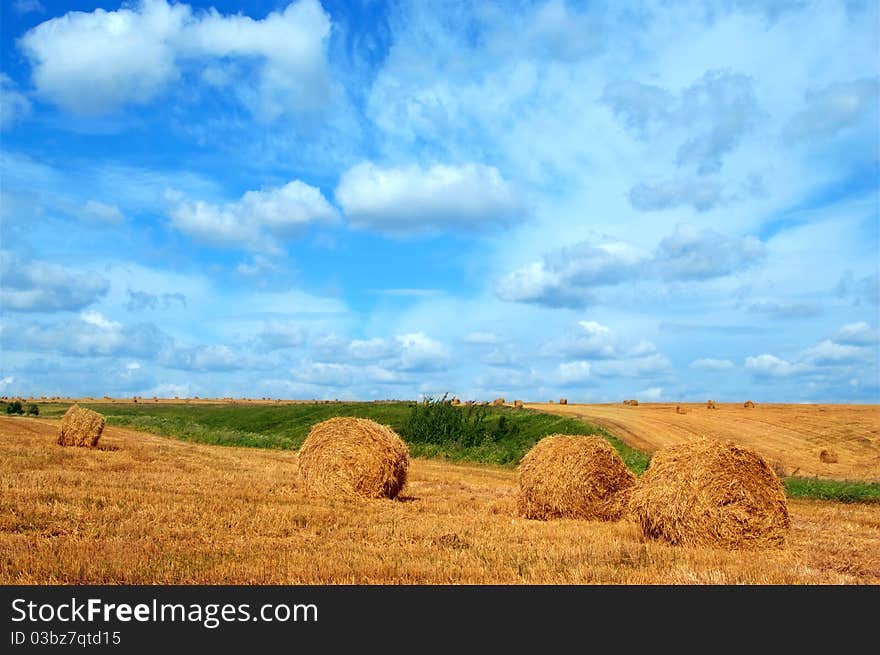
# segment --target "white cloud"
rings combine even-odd
[[[796,114],[785,129],[785,135],[791,139],[804,139],[829,136],[854,125],[873,112],[875,126],[876,122],[878,99],[880,95],[880,80],[865,78],[847,82],[835,83],[821,89],[808,92],[805,98],[805,108]]]
[[[277,240],[295,236],[310,224],[334,222],[338,216],[336,211],[326,200],[319,189],[296,180],[281,187],[246,192],[240,200],[220,206],[202,201],[191,202],[179,199],[176,194],[169,194],[169,200],[176,201],[170,211],[172,226],[198,240],[211,245],[235,248],[243,248],[275,254],[279,248]],[[251,271],[246,267],[239,272],[246,274]]]
[[[110,205],[94,200],[89,200],[81,209],[79,213],[85,219],[92,222],[114,225],[121,224],[124,220],[124,216],[118,207],[114,205]]]
[[[16,122],[29,114],[31,109],[31,104],[27,97],[17,89],[15,82],[5,73],[0,73],[0,130],[5,130]]]
[[[662,399],[663,395],[663,388],[659,387],[652,387],[636,393],[636,398],[641,401],[651,401],[656,402]]]
[[[564,362],[559,364],[556,371],[556,381],[562,385],[576,385],[592,381],[590,362],[579,360],[578,361]]]
[[[752,80],[746,76],[727,70],[708,70],[690,86],[682,90],[678,98],[666,89],[628,80],[613,82],[606,87],[603,99],[622,122],[644,139],[658,132],[676,130],[682,134],[676,161],[679,166],[695,167],[699,175],[720,171],[724,156],[735,149],[754,124],[759,112]]]
[[[838,330],[834,337],[834,341],[841,344],[860,346],[868,346],[876,344],[880,341],[880,332],[872,328],[867,322],[862,321],[853,323],[845,325]]]
[[[31,260],[27,261],[23,260],[16,254],[7,250],[0,250],[0,303],[5,311],[46,312],[82,309],[106,295],[109,288],[109,282],[99,274],[88,272],[75,272],[55,264]]]
[[[513,186],[503,179],[495,167],[471,163],[458,166],[436,165],[425,168],[419,166],[393,167],[383,168],[371,162],[363,162],[343,173],[335,193],[336,199],[355,227],[396,234],[443,231],[465,228],[480,230],[490,225],[497,226],[509,225],[523,219],[525,214],[524,206]]]
[[[595,293],[599,288],[634,281],[700,281],[727,276],[752,267],[765,257],[765,246],[755,237],[735,238],[727,237],[711,229],[700,229],[680,223],[674,233],[662,239],[652,254],[625,242],[610,239],[596,244],[584,242],[545,255],[541,262],[533,262],[506,275],[495,283],[496,296],[504,300],[538,304],[553,307],[582,307],[597,302]]]
[[[306,337],[305,331],[300,324],[276,320],[272,320],[265,323],[262,330],[257,338],[261,346],[267,350],[273,350],[297,347],[301,346],[305,343]]]
[[[788,377],[810,372],[810,368],[802,364],[793,363],[769,354],[764,354],[760,355],[747,357],[745,361],[745,368],[752,373],[759,377]]]
[[[479,331],[469,333],[462,338],[463,343],[478,345],[493,345],[500,342],[500,337],[493,332]]]
[[[102,330],[109,331],[116,331],[121,330],[122,324],[118,322],[110,320],[97,311],[89,310],[81,313],[80,316],[81,320]]]
[[[30,30],[20,39],[19,45],[33,66],[33,80],[39,94],[48,100],[78,113],[101,113],[127,103],[144,103],[154,98],[179,74],[175,61],[174,39],[178,36],[190,15],[190,8],[186,5],[169,5],[163,0],[147,0],[131,9],[126,8],[109,12],[99,8],[90,13],[70,12],[42,23]]]
[[[579,321],[577,330],[563,338],[549,341],[541,348],[541,353],[550,356],[560,356],[584,359],[592,359],[611,358],[619,355],[616,337],[608,327],[594,321]]]
[[[213,61],[239,60],[256,62],[256,81],[239,80],[246,92],[241,97],[260,118],[271,120],[290,113],[315,110],[328,102],[331,90],[326,61],[326,42],[330,32],[330,20],[317,0],[298,0],[258,21],[242,15],[221,16],[216,10],[194,12],[188,4],[169,4],[164,0],[143,0],[138,4],[115,11],[71,12],[35,26],[18,41],[33,68],[33,80],[41,97],[82,115],[103,113],[128,104],[143,104],[154,100],[184,74],[188,66],[210,66]]]
[[[592,371],[597,375],[603,377],[638,378],[652,378],[666,375],[672,372],[672,365],[669,359],[663,354],[658,353],[648,356],[629,359],[603,360],[596,362]]]
[[[698,370],[709,371],[720,371],[732,369],[735,364],[731,361],[726,359],[704,358],[703,358],[692,361],[689,365],[690,368]]]
[[[807,363],[819,366],[828,365],[849,364],[864,361],[870,357],[871,349],[858,346],[839,344],[827,339],[801,352],[800,359]]]

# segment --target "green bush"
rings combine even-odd
[[[436,399],[429,397],[422,402],[411,406],[411,411],[401,431],[401,436],[410,443],[439,445],[453,445],[469,448],[501,442],[517,435],[520,426],[502,414],[490,413],[486,407],[477,405],[453,406],[446,393],[443,397]]]
[[[28,407],[27,412],[27,414],[31,416],[38,416],[39,414],[39,409],[38,405],[34,404],[32,404]]]
[[[7,405],[6,409],[6,413],[10,415],[22,415],[24,412],[21,401],[13,401]]]

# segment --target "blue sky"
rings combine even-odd
[[[877,402],[880,398],[878,158],[880,154],[878,3],[780,0],[725,2],[333,2],[324,0],[188,3],[11,1],[2,3],[0,202],[0,394],[404,399],[449,392],[468,399],[569,397],[572,401],[724,400]]]

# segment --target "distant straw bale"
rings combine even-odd
[[[67,411],[62,420],[57,441],[58,445],[67,446],[96,447],[106,423],[105,417],[96,412],[74,404]]]
[[[744,404],[744,408],[753,408],[757,405],[751,400],[747,400]]]
[[[409,453],[406,445],[392,429],[368,419],[348,417],[335,417],[314,425],[299,452],[298,465],[301,480],[306,491],[313,495],[326,497],[343,496],[356,496],[368,498],[395,498],[406,483],[409,460]]]
[[[821,462],[830,464],[837,463],[839,460],[837,453],[833,450],[829,449],[824,449],[820,452],[819,457]]]
[[[635,478],[615,450],[602,438],[590,436],[553,435],[542,439],[524,457],[518,468],[519,489],[517,499],[517,508],[520,516],[531,519],[574,518],[593,520],[617,520],[625,512],[629,493],[635,482]]]
[[[514,401],[514,407],[517,408],[523,408],[523,401],[518,399]]]
[[[567,405],[568,403],[568,402],[567,398],[560,398],[559,403],[561,405]]]
[[[505,404],[505,400],[503,397],[499,397],[492,401],[492,405],[497,406],[502,406]]]
[[[784,489],[773,469],[755,452],[728,442],[705,439],[693,443],[674,446],[656,453],[631,496],[630,510],[646,537],[664,540],[676,545],[746,549],[782,545],[790,524]]]
[[[687,413],[686,409],[682,407],[679,405],[677,405],[676,408],[676,413],[679,414],[685,414]]]
[[[707,403],[707,409],[716,409],[716,405],[715,401],[711,400],[708,400]]]
[[[628,403],[632,406],[637,406],[639,405],[639,401],[635,399],[633,399]]]

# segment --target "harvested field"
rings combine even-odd
[[[516,473],[508,469],[413,459],[404,496],[397,500],[310,499],[297,487],[295,452],[208,446],[110,427],[102,435],[102,449],[63,448],[54,443],[57,421],[0,417],[0,583],[176,583],[187,584],[406,583],[880,583],[880,506],[790,499],[791,531],[783,548],[744,553],[646,542],[635,522],[532,521],[515,517]]]
[[[804,405],[759,403],[753,408],[744,408],[742,403],[716,403],[716,410],[708,410],[705,403],[647,403],[634,410],[619,404],[570,405],[526,404],[527,408],[582,419],[604,427],[633,447],[650,452],[669,446],[692,442],[702,437],[729,440],[757,451],[772,464],[779,462],[787,475],[807,476],[843,480],[880,481],[880,405]],[[824,462],[819,458],[822,450],[834,450],[838,462]],[[684,414],[676,412],[677,405],[685,410]]]

